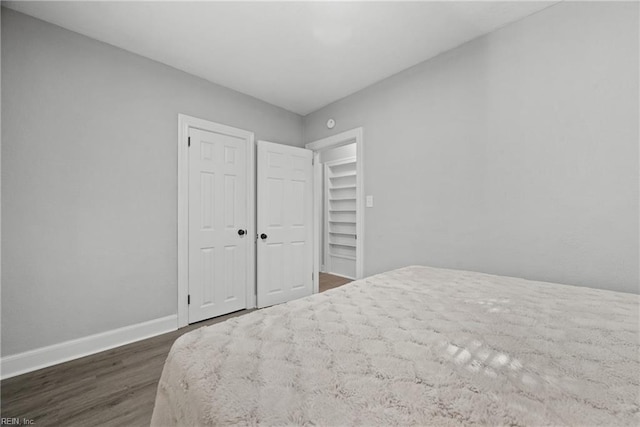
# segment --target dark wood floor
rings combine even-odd
[[[353,280],[342,277],[330,274],[324,273],[319,273],[319,291],[321,292],[341,286],[352,281]]]
[[[245,310],[192,325],[176,331],[54,366],[4,380],[0,384],[1,392],[0,411],[1,417],[32,419],[35,426],[148,426],[151,418],[157,386],[168,351],[175,340],[181,335],[199,327],[214,324],[252,311]],[[351,282],[351,280],[320,273],[320,292]]]

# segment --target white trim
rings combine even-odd
[[[256,146],[255,137],[252,132],[247,145],[247,206],[248,220],[247,224],[248,250],[248,257],[246,266],[247,270],[247,281],[246,304],[248,310],[257,306],[257,297],[256,246],[256,212],[257,208],[256,199]]]
[[[326,161],[323,165],[322,184],[320,191],[322,194],[322,220],[317,222],[322,223],[321,227],[322,233],[322,261],[318,260],[319,263],[324,263],[325,267],[324,271],[330,270],[331,262],[328,249],[329,247],[328,243],[329,235],[328,231],[329,225],[329,216],[328,212],[329,200],[328,196],[329,192],[328,184],[329,178],[329,166]]]
[[[314,237],[313,250],[313,294],[319,293],[319,287],[320,257],[320,251],[319,247],[322,240],[320,240],[321,236],[320,227],[322,215],[323,202],[322,201],[323,197],[322,184],[323,179],[322,172],[322,166],[320,162],[320,156],[318,151],[314,151],[313,158],[313,175],[314,183],[313,181],[314,204],[313,213],[314,217],[313,222],[313,233]],[[320,217],[316,218],[317,214]]]
[[[185,301],[181,301],[182,296],[188,294],[188,217],[188,163],[188,137],[189,121],[190,117],[178,114],[178,194],[177,219],[178,225],[177,229],[178,233],[178,263],[177,267],[178,273],[178,277],[177,290],[178,294],[177,309],[177,328],[188,325],[188,305]]]
[[[315,151],[323,151],[327,149],[342,145],[346,145],[353,142],[362,143],[362,134],[363,136],[362,126],[342,133],[311,142],[306,144],[305,148]]]
[[[178,222],[178,267],[177,324],[178,328],[188,325],[188,273],[189,266],[188,259],[188,237],[189,233],[188,224],[188,178],[189,174],[188,149],[188,143],[189,127],[244,138],[247,142],[246,156],[247,174],[247,230],[248,236],[255,236],[255,152],[254,133],[249,131],[232,127],[178,113],[178,210],[177,214]],[[254,308],[256,303],[255,245],[247,244],[247,279],[246,308]]]
[[[176,330],[176,314],[165,317],[120,328],[101,333],[40,348],[9,356],[3,357],[0,362],[3,380],[15,376],[86,356],[138,341]]]
[[[364,245],[365,241],[364,230],[364,159],[363,136],[363,128],[360,127],[306,144],[305,147],[314,151],[314,199],[315,203],[314,212],[314,263],[314,293],[319,292],[319,281],[320,253],[317,242],[320,242],[320,224],[322,212],[321,193],[322,177],[319,152],[335,147],[356,142],[356,201],[357,205],[356,224],[357,239],[356,244],[356,279],[364,278]]]

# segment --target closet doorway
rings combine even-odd
[[[314,246],[313,221],[313,152],[307,149],[263,141],[257,142],[257,158],[253,132],[181,114],[178,118],[178,292],[178,328],[203,320],[247,308],[263,307],[310,295],[314,290],[313,250]]]
[[[315,236],[314,255],[314,293],[319,291],[319,272],[351,279],[363,278],[364,208],[362,145],[362,128],[358,128],[307,144],[305,147],[314,151],[314,232]]]

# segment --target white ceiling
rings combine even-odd
[[[152,59],[299,114],[304,115],[436,55],[556,3],[516,1],[502,2],[469,1],[393,2],[53,2],[10,2],[2,3],[13,9]]]

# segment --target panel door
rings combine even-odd
[[[262,141],[258,141],[257,156],[257,296],[258,308],[285,302],[312,294],[313,255],[312,236],[312,202],[312,151],[310,150]]]
[[[189,323],[195,322],[246,308],[247,262],[247,246],[251,240],[247,233],[247,187],[246,140],[235,136],[190,128],[189,169]]]

